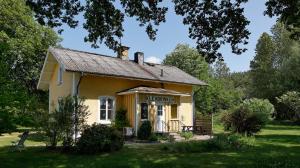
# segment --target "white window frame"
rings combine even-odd
[[[98,123],[103,124],[111,124],[114,119],[115,113],[115,97],[111,96],[99,96],[98,99]],[[102,98],[106,99],[106,118],[105,120],[101,120],[101,106],[100,108],[101,103],[101,99],[104,99]],[[112,99],[113,102],[112,109],[111,119],[108,119],[108,103],[107,99]]]
[[[63,79],[64,67],[61,65],[59,65],[57,77],[57,84],[60,85],[63,83]]]

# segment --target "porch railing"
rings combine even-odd
[[[170,126],[169,132],[176,132],[180,131],[180,125],[179,120],[169,120],[169,128]]]

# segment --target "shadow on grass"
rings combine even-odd
[[[300,164],[298,151],[300,150],[300,147],[285,147],[273,145],[265,145],[260,147],[256,147],[243,151],[210,152],[204,153],[168,153],[159,150],[159,145],[152,145],[154,146],[149,146],[137,148],[131,148],[125,147],[120,151],[95,155],[86,155],[66,154],[55,151],[49,151],[42,147],[30,147],[21,152],[8,152],[6,147],[0,148],[0,162],[3,167],[53,167],[105,167],[170,167],[174,168],[179,167],[258,167],[272,167],[276,168],[287,167],[296,167]]]
[[[256,140],[261,141],[259,140],[263,141],[267,141],[271,143],[272,142],[278,143],[282,143],[294,145],[300,145],[300,136],[298,135],[287,135],[273,134],[270,134],[266,135],[260,135],[256,136]]]

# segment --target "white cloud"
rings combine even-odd
[[[149,56],[151,57],[147,57],[145,60],[145,62],[153,63],[158,64],[159,64],[163,61],[159,58],[154,56]]]

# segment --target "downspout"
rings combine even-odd
[[[82,78],[84,74],[82,73],[84,72],[81,72],[79,80],[76,86],[76,88],[75,92],[74,97],[76,97],[74,113],[75,121],[76,123],[78,122],[77,119],[77,108],[76,108],[78,105],[78,98],[79,88],[81,81]],[[75,131],[74,129],[75,133],[75,138],[74,140],[76,144],[78,133],[78,129],[77,124],[75,124]]]

